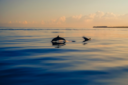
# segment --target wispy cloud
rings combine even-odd
[[[23,21],[23,24],[28,24],[28,22],[27,21]]]
[[[63,16],[58,18],[45,21],[46,20],[38,21],[34,21],[36,20],[30,21],[25,20],[23,21],[12,21],[14,20],[8,21],[8,25],[10,24],[12,26],[16,25],[19,26],[17,25],[21,26],[23,25],[24,26],[28,26],[32,27],[33,26],[37,26],[42,27],[40,26],[49,27],[91,27],[95,25],[101,25],[114,26],[118,26],[125,25],[125,27],[128,23],[127,24],[128,20],[128,14],[121,15],[115,14],[111,12],[106,12],[98,11],[96,12],[91,14],[85,15],[78,15],[68,16],[70,17]]]
[[[13,21],[9,21],[10,25],[12,22]]]
[[[43,25],[46,23],[42,20],[41,23]]]
[[[99,11],[98,12],[82,16],[83,15],[79,15],[75,16],[67,17],[65,22],[67,22],[69,24],[81,25],[81,28],[83,26],[84,28],[86,24],[87,27],[92,27],[94,25],[113,25],[111,26],[116,25],[127,25],[128,19],[128,14],[120,15],[109,12],[105,12],[107,13]]]

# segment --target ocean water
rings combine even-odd
[[[11,28],[7,28],[1,27],[0,30],[0,85],[128,85],[128,29],[124,28],[88,28],[84,29],[62,28]],[[57,46],[52,45],[51,40],[58,35],[64,38],[69,41],[77,41],[75,42],[68,42],[67,41],[65,45],[55,45]],[[90,38],[91,38],[91,40],[86,42],[83,42],[83,36]]]

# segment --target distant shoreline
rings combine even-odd
[[[128,28],[128,26],[93,26],[93,28]]]

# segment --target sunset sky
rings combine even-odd
[[[99,25],[118,26],[127,26],[128,24],[128,0],[0,0],[0,26],[3,27],[68,27],[83,28],[90,27],[90,28],[95,25]]]

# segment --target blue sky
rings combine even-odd
[[[0,25],[2,26],[6,25],[7,26],[18,26],[20,27],[21,25],[24,26],[31,26],[33,27],[35,23],[38,24],[34,26],[46,27],[50,26],[51,27],[62,26],[67,27],[70,25],[67,20],[71,17],[76,16],[80,16],[81,14],[81,18],[84,18],[84,16],[89,16],[89,14],[95,14],[99,11],[105,14],[108,13],[112,13],[119,17],[119,15],[123,17],[128,13],[127,8],[128,10],[128,4],[127,6],[128,0],[0,0]],[[52,26],[51,23],[50,25],[51,21],[58,23],[59,23],[59,25],[52,23]],[[90,26],[95,25],[94,22],[90,24]],[[42,25],[38,23],[43,23]],[[63,26],[62,24],[63,21]],[[24,22],[24,25],[21,24],[23,24]],[[33,25],[32,23],[33,21]],[[105,25],[104,23],[103,25]],[[122,25],[124,25],[123,23]],[[64,23],[65,22],[67,23]]]

